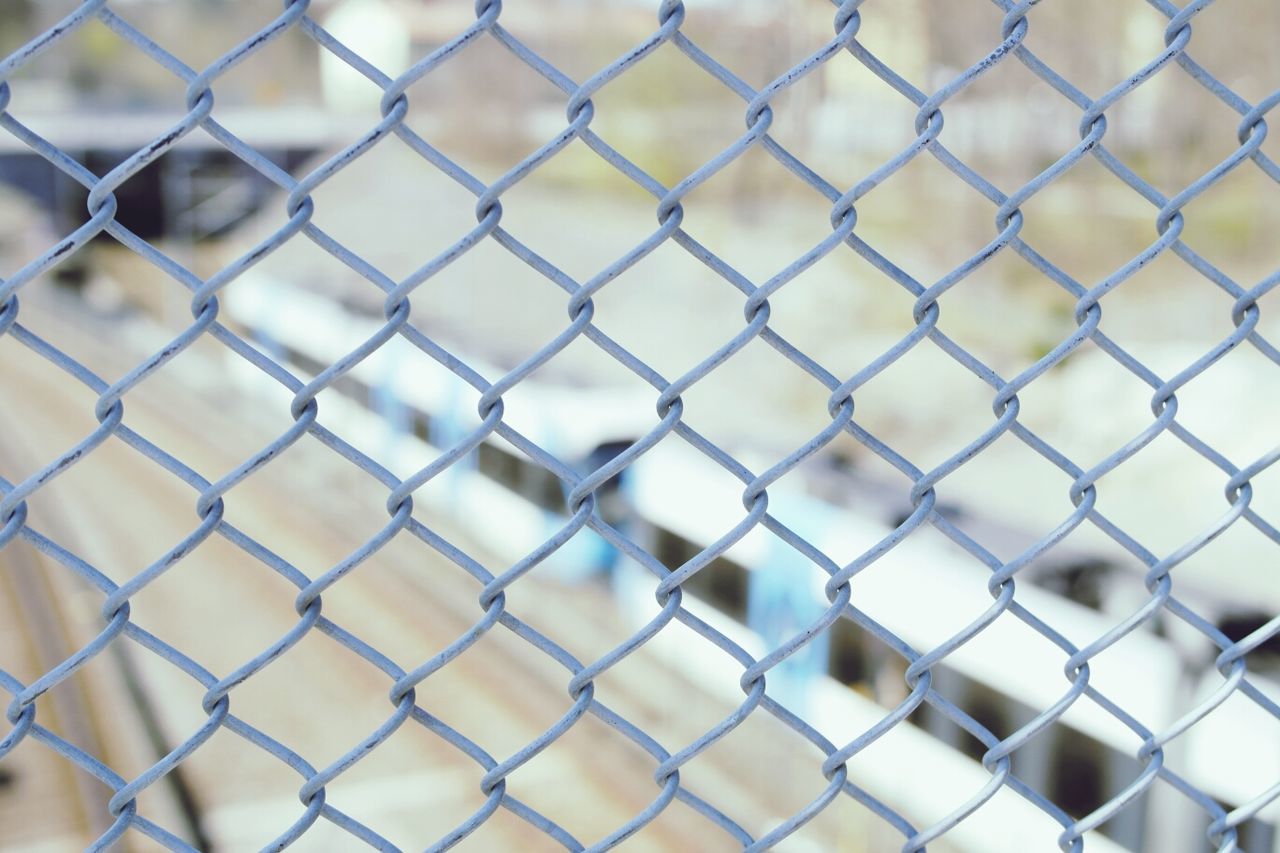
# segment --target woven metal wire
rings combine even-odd
[[[1096,98],[1085,94],[1024,46],[1036,2],[994,0],[1005,14],[987,55],[933,92],[919,90],[859,42],[862,0],[835,4],[832,38],[762,88],[751,87],[682,32],[686,11],[680,0],[661,1],[651,35],[584,81],[573,80],[503,27],[501,0],[476,1],[474,23],[392,80],[308,17],[308,0],[290,0],[279,17],[202,70],[190,68],[115,12],[106,0],[92,0],[0,62],[0,127],[88,190],[88,219],[0,284],[0,331],[96,394],[97,429],[21,482],[0,481],[0,547],[23,539],[101,592],[105,626],[93,641],[29,684],[0,670],[0,685],[10,696],[0,759],[27,739],[39,741],[109,787],[112,824],[94,845],[103,849],[133,830],[173,849],[191,849],[186,841],[139,811],[138,797],[225,728],[298,773],[300,813],[267,848],[286,848],[322,819],[377,849],[394,848],[379,832],[326,802],[326,786],[403,725],[421,726],[476,762],[485,803],[433,846],[441,850],[468,836],[501,807],[569,849],[606,849],[633,835],[667,808],[692,808],[746,849],[767,849],[796,831],[838,798],[850,797],[901,833],[903,851],[923,850],[1007,787],[1061,825],[1060,848],[1081,851],[1084,837],[1156,785],[1170,785],[1211,819],[1207,840],[1218,850],[1235,849],[1238,827],[1280,796],[1280,783],[1232,811],[1164,765],[1164,748],[1233,695],[1244,696],[1280,721],[1280,706],[1251,683],[1245,656],[1280,630],[1276,619],[1236,643],[1176,596],[1176,567],[1233,524],[1247,524],[1278,545],[1280,530],[1251,509],[1252,479],[1280,459],[1280,448],[1254,460],[1232,461],[1178,421],[1178,391],[1241,343],[1280,365],[1280,351],[1257,332],[1260,299],[1280,282],[1280,272],[1251,287],[1242,286],[1183,241],[1183,207],[1237,169],[1254,169],[1280,183],[1280,166],[1260,150],[1280,90],[1254,105],[1232,91],[1193,59],[1191,23],[1212,0],[1177,7],[1166,0],[1148,0],[1168,20],[1164,47],[1130,77]],[[186,85],[185,115],[154,140],[99,176],[7,112],[11,75],[94,19]],[[19,291],[105,232],[190,293],[191,323],[163,347],[110,385],[22,323]],[[290,31],[301,32],[382,89],[381,120],[348,146],[302,177],[292,176],[219,123],[213,101],[219,78]],[[116,190],[198,128],[287,194],[287,223],[212,276],[203,279],[116,221]],[[197,525],[160,559],[119,585],[27,521],[27,499],[112,437],[191,486]],[[214,483],[122,423],[129,393],[202,337],[212,339],[292,394],[292,426]],[[312,241],[384,295],[384,321],[375,334],[305,383],[219,320],[219,293],[262,259],[293,239]],[[477,178],[406,125],[409,87],[482,38],[493,40],[564,93],[564,129],[490,184]],[[115,643],[131,643],[165,659],[203,687],[206,723],[145,772],[129,779],[40,723],[35,701]],[[395,281],[314,223],[312,193],[346,166],[393,135],[475,197],[475,228],[403,279]],[[233,672],[216,673],[130,620],[130,599],[214,535],[223,538],[297,587],[295,627]],[[223,495],[308,433],[386,490],[386,525],[359,548],[319,577],[309,577],[225,519]],[[477,390],[480,425],[403,481],[324,425],[317,395],[398,336]],[[414,292],[466,252],[486,240],[501,246],[566,294],[564,330],[504,375],[484,376],[407,321]],[[666,187],[592,131],[596,92],[664,44],[673,46],[744,103],[742,136],[675,185]],[[657,226],[625,254],[584,282],[568,275],[503,227],[502,195],[577,139],[656,201]],[[314,630],[325,633],[385,673],[391,686],[385,721],[331,764],[320,768],[232,712],[234,691]],[[479,596],[474,624],[449,647],[408,671],[320,612],[323,594],[403,531],[473,576]],[[568,522],[527,557],[494,575],[414,514],[413,493],[493,436],[499,436],[564,482]],[[593,324],[593,295],[666,242],[679,246],[742,294],[742,329],[684,375],[665,378]],[[503,395],[580,337],[652,387],[657,419],[650,433],[586,476],[504,421]],[[582,661],[507,610],[504,590],[587,527],[651,572],[660,614],[625,642],[592,661]],[[761,149],[830,203],[831,234],[765,282],[755,283],[682,229],[683,198],[752,149]],[[493,756],[417,703],[415,689],[488,632],[506,630],[563,665],[571,708],[545,732],[508,757]],[[770,135],[776,97],[827,62],[858,62],[916,107],[915,139],[849,189],[831,184]],[[770,468],[753,471],[683,420],[682,394],[757,338],[827,389],[830,424]],[[741,482],[745,518],[683,565],[666,566],[596,512],[596,490],[659,443],[685,442]],[[914,329],[852,375],[835,375],[770,327],[770,297],[830,253],[852,250],[915,298]],[[946,103],[998,65],[1018,61],[1080,111],[1079,144],[1007,196],[948,150],[941,134]],[[758,526],[767,529],[825,573],[829,609],[816,621],[758,659],[682,606],[682,585]],[[887,537],[844,566],[769,513],[769,487],[845,432],[908,478],[912,511]],[[653,757],[654,798],[648,807],[604,838],[578,838],[508,792],[505,779],[589,715],[595,715]],[[741,706],[690,744],[660,744],[597,697],[594,681],[676,620],[740,663]],[[858,235],[858,201],[917,158],[932,158],[990,201],[994,227],[989,244],[935,282],[918,281]],[[1015,253],[1075,299],[1075,330],[1017,376],[1002,376],[939,329],[939,298],[999,253]],[[850,580],[928,523],[989,568],[990,607],[936,648],[916,649],[859,609]],[[1176,194],[1166,197],[1107,149],[1107,111],[1159,73],[1185,73],[1240,116],[1237,150]],[[857,391],[915,347],[936,347],[991,388],[992,425],[940,464],[924,471],[855,418]],[[848,743],[833,743],[766,690],[769,671],[842,619],[849,619],[889,645],[905,662],[908,697]],[[1023,205],[1079,162],[1091,157],[1152,207],[1156,236],[1146,249],[1092,287],[1077,281],[1022,239]],[[1067,475],[1074,512],[1015,559],[1003,561],[936,510],[938,484],[1008,433]],[[817,798],[764,834],[755,836],[716,807],[716,792],[682,785],[680,769],[754,714],[772,715],[819,750],[827,786]],[[1092,468],[1083,468],[1019,421],[1019,393],[1088,340],[1150,388],[1151,424]],[[1099,330],[1104,297],[1161,254],[1173,255],[1225,292],[1234,332],[1172,376],[1160,376]],[[1016,618],[1060,649],[1065,657],[1061,698],[1007,738],[998,737],[935,689],[933,668],[1001,616]],[[1097,509],[1097,482],[1163,433],[1173,436],[1224,474],[1226,511],[1216,523],[1168,554],[1153,553]],[[847,763],[926,703],[982,742],[989,781],[977,791],[954,791],[954,809],[931,825],[917,827],[851,777]],[[1076,645],[1019,602],[1016,574],[1082,525],[1092,525],[1146,566],[1146,603],[1084,646]],[[1090,661],[1163,613],[1181,619],[1218,647],[1221,687],[1164,730],[1153,731],[1090,683]],[[1141,771],[1101,808],[1077,819],[1011,772],[1011,756],[1079,703],[1095,703],[1136,735]]]

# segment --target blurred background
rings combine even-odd
[[[345,262],[300,233],[221,290],[219,321],[306,383],[381,327],[385,293],[476,228],[475,193],[392,135],[314,189],[312,223],[369,267]],[[541,272],[489,237],[420,284],[411,297],[411,324],[493,382],[568,327],[566,283],[586,283],[658,229],[657,199],[577,139],[502,195],[502,228],[546,263]],[[599,515],[655,558],[647,567],[585,529],[507,590],[508,609],[588,664],[657,616],[655,565],[677,570],[742,522],[744,480],[673,435],[599,489]],[[911,477],[845,432],[769,489],[769,512],[827,555],[823,566],[757,526],[685,582],[685,607],[757,658],[824,616],[827,573],[852,562],[911,515]],[[1147,604],[1146,564],[1173,553],[1223,516],[1228,473],[1166,432],[1097,483],[1097,510],[1130,537],[1128,547],[1088,522],[1018,572],[1018,602],[1080,648]],[[1247,161],[1185,206],[1183,241],[1219,270],[1226,287],[1166,251],[1103,298],[1102,331],[1164,381],[1233,333],[1231,283],[1249,290],[1277,271],[1280,211],[1274,182]],[[99,20],[91,20],[11,75],[8,114],[101,177],[187,115],[184,80]],[[115,191],[118,221],[189,272],[186,284],[211,277],[287,224],[287,193],[198,127]],[[21,324],[111,383],[159,350],[193,322],[185,283],[104,233],[20,290]],[[382,92],[295,27],[213,82],[215,120],[297,180],[376,125]],[[564,129],[567,94],[486,34],[408,88],[407,125],[482,185],[491,183]],[[197,528],[196,490],[113,437],[30,497],[30,523],[121,584]],[[288,430],[293,393],[206,334],[126,397],[125,423],[212,482]],[[290,631],[297,586],[227,540],[214,535],[133,598],[131,618],[221,678]],[[226,520],[314,579],[385,526],[386,487],[309,435],[226,495]],[[201,727],[203,686],[158,656],[121,639],[36,703],[42,720],[131,780]],[[397,338],[319,393],[320,422],[402,479],[478,428],[478,391],[426,354]],[[596,93],[591,130],[659,182],[671,188],[744,133],[744,100],[667,43]],[[445,550],[403,533],[324,594],[324,613],[408,671],[481,621],[480,583]],[[744,294],[729,277],[668,240],[597,293],[593,324],[670,382],[742,331]],[[505,421],[581,475],[598,468],[658,426],[655,388],[592,342],[579,337],[506,396]],[[315,631],[233,692],[232,711],[322,769],[390,716],[387,674]],[[496,434],[415,493],[417,518],[495,576],[569,522],[561,480]],[[683,230],[752,285],[761,285],[830,234],[830,202],[757,145],[684,198]],[[205,850],[260,848],[301,815],[298,771],[224,729],[138,798],[140,811]],[[840,53],[773,100],[772,137],[842,193],[911,144],[917,107],[850,55]],[[828,388],[757,338],[683,393],[685,423],[758,475],[829,426]],[[418,703],[501,762],[570,711],[566,668],[498,626],[418,687]],[[770,327],[842,382],[915,330],[913,293],[842,245],[771,296]],[[479,763],[413,722],[327,786],[327,800],[403,848],[428,845],[485,804]],[[1004,194],[1017,190],[1078,143],[1081,109],[1011,57],[944,104],[943,144]],[[857,236],[926,288],[994,239],[996,205],[924,153],[858,202]],[[596,681],[596,696],[675,754],[742,704],[740,661],[675,622]],[[990,429],[995,388],[925,340],[854,393],[857,425],[926,472]],[[508,779],[509,791],[589,845],[642,811],[660,792],[645,748],[590,715]],[[941,297],[939,329],[1008,381],[1073,335],[1076,294],[1005,249]],[[1089,157],[1023,204],[1022,238],[1082,288],[1093,287],[1156,241],[1156,206]],[[852,580],[853,606],[921,653],[939,645],[989,609],[988,564],[927,524]],[[1235,152],[1240,115],[1172,64],[1107,110],[1106,148],[1167,198]],[[840,620],[767,675],[770,694],[840,745],[909,698],[905,657],[866,621]],[[1071,475],[1007,434],[937,485],[937,514],[1000,562],[1011,560],[1072,515]],[[1151,425],[1153,386],[1088,340],[1020,393],[1019,421],[1084,470],[1096,465]],[[822,750],[762,710],[681,769],[681,782],[758,837],[823,793]],[[1063,650],[1008,612],[932,668],[933,687],[998,739],[1026,725],[1069,691]],[[850,779],[920,829],[940,820],[989,781],[980,761],[991,745],[926,704],[850,761]],[[0,666],[28,684],[101,630],[101,594],[55,561],[16,542],[0,553]],[[1091,661],[1091,682],[1149,731],[1161,732],[1223,685],[1207,635],[1164,609]],[[1140,0],[1048,0],[1031,10],[1025,46],[1093,99],[1164,51],[1167,17]],[[1075,819],[1095,811],[1141,776],[1139,732],[1085,697],[1013,755],[1013,773]],[[868,0],[858,41],[922,92],[936,91],[999,44],[1002,10],[986,0]],[[0,336],[0,476],[18,483],[94,431],[96,393],[11,336]],[[755,89],[764,86],[832,38],[833,6],[819,0],[688,0],[682,33]],[[106,828],[108,789],[30,740],[0,764],[0,849],[78,849]],[[1280,421],[1280,368],[1245,342],[1178,391],[1177,421],[1239,469],[1272,451]],[[1165,748],[1165,764],[1229,812],[1280,782],[1280,720],[1238,692]],[[1174,569],[1176,597],[1233,642],[1268,626],[1280,610],[1278,543],[1242,520]],[[501,25],[572,80],[581,83],[657,29],[656,3],[526,0],[503,8]],[[88,220],[86,189],[7,131],[0,134],[0,266],[7,277]],[[463,0],[316,2],[308,14],[392,78],[463,31],[476,17]],[[1280,6],[1240,0],[1198,13],[1188,52],[1250,104],[1280,87]],[[198,72],[274,18],[277,5],[230,0],[116,0],[112,10]],[[1160,780],[1089,836],[1089,850],[1207,850],[1205,808]],[[930,850],[1052,850],[1062,826],[1006,787]],[[852,797],[839,797],[782,850],[897,850],[903,837]],[[627,843],[639,849],[737,849],[733,837],[678,801]],[[57,24],[75,3],[0,0],[0,53],[6,55]],[[462,847],[555,849],[558,844],[501,808]],[[1247,655],[1250,682],[1280,703],[1280,643],[1271,636]],[[1280,850],[1274,803],[1241,826],[1241,849]],[[1280,519],[1279,474],[1256,475],[1250,507],[1261,519]],[[321,819],[297,846],[343,850],[356,840]],[[1272,294],[1260,299],[1259,335],[1280,341]],[[127,850],[153,844],[134,831]]]

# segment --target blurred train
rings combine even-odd
[[[395,337],[320,394],[321,421],[402,476],[426,464],[477,426],[477,391]],[[600,513],[670,568],[679,566],[743,520],[742,484],[676,436],[661,442],[598,491]],[[827,608],[822,571],[759,526],[683,584],[686,607],[757,656],[817,618]],[[471,454],[420,489],[417,499],[500,561],[515,562],[567,520],[562,482],[498,436],[490,436]],[[926,525],[853,579],[853,604],[921,652],[936,647],[990,607],[987,569]],[[837,744],[863,732],[906,695],[903,659],[853,622],[842,620],[768,675],[770,689]],[[1000,738],[1008,736],[1068,692],[1062,651],[1006,613],[934,667],[934,686]],[[854,778],[920,827],[936,821],[990,778],[978,762],[986,747],[927,704],[849,764]],[[504,394],[504,421],[583,474],[606,462],[655,426],[654,393],[550,382],[533,377]],[[1014,753],[1013,772],[1075,817],[1085,816],[1122,791],[1142,770],[1135,756],[1142,740],[1096,703],[1081,697],[1053,727]],[[313,377],[375,332],[381,320],[288,284],[260,276],[244,278],[226,291],[223,318],[304,380]],[[849,468],[808,464],[769,488],[771,513],[842,565],[883,539],[908,513],[904,488],[876,482]],[[1151,730],[1158,733],[1223,682],[1210,663],[1217,651],[1206,641],[1189,642],[1165,629],[1136,631],[1091,662],[1091,684]],[[1231,810],[1280,784],[1280,722],[1245,697],[1237,694],[1166,747],[1165,764]],[[1104,602],[1130,613],[1146,597],[1139,578],[1101,556],[1058,548],[1019,575],[1017,601],[1079,647],[1106,633],[1120,618]],[[1206,812],[1161,782],[1086,838],[1086,849],[1178,852],[1208,850]],[[585,529],[535,571],[567,581],[608,578],[621,609],[639,627],[656,613],[653,576]],[[956,849],[985,851],[1053,849],[1060,826],[1020,797],[1004,791],[944,837]],[[741,702],[736,682],[723,679],[729,657],[708,643],[689,643],[664,630],[648,644],[710,689],[723,681],[726,700]],[[1240,828],[1239,850],[1280,853],[1280,803],[1274,802]],[[1241,637],[1255,626],[1253,616],[1208,602],[1195,604]],[[1250,681],[1280,703],[1275,671],[1256,672],[1251,660]],[[468,365],[491,380],[504,372],[467,355]],[[947,516],[980,526],[986,522],[946,506]],[[272,382],[237,360],[246,382]]]

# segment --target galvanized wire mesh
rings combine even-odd
[[[1165,748],[1233,696],[1245,697],[1280,722],[1280,705],[1252,681],[1245,656],[1280,631],[1280,616],[1236,642],[1177,596],[1176,567],[1233,525],[1248,525],[1276,545],[1280,531],[1251,508],[1254,479],[1280,458],[1280,447],[1256,459],[1230,459],[1178,421],[1178,392],[1241,343],[1280,365],[1280,350],[1258,333],[1259,300],[1280,282],[1279,272],[1250,287],[1239,283],[1182,240],[1185,205],[1240,169],[1280,183],[1280,166],[1260,150],[1280,89],[1254,105],[1236,94],[1192,58],[1192,21],[1212,2],[1148,2],[1169,20],[1163,42],[1129,78],[1095,98],[1083,92],[1024,46],[1036,3],[994,0],[1005,14],[986,56],[930,93],[918,88],[858,42],[862,0],[836,3],[831,39],[766,85],[756,90],[682,32],[687,10],[679,0],[661,1],[651,36],[583,81],[573,80],[503,26],[501,0],[477,0],[474,23],[393,80],[319,25],[302,0],[201,71],[189,67],[100,0],[92,0],[0,62],[0,128],[88,190],[88,218],[0,284],[0,331],[96,394],[97,429],[17,483],[0,480],[0,548],[22,539],[101,592],[104,627],[92,642],[28,684],[0,669],[11,729],[0,743],[0,759],[25,741],[38,741],[109,787],[111,824],[95,848],[139,832],[174,850],[191,845],[139,809],[139,797],[225,728],[298,773],[301,809],[268,848],[283,849],[325,820],[376,849],[394,847],[382,834],[326,801],[326,787],[404,724],[423,727],[476,762],[485,803],[432,848],[453,846],[504,808],[567,849],[608,849],[640,831],[666,809],[692,809],[706,819],[707,833],[756,850],[789,837],[839,798],[852,798],[901,834],[903,851],[923,850],[1008,788],[1061,825],[1060,849],[1082,850],[1085,837],[1156,786],[1170,786],[1209,818],[1208,843],[1218,850],[1237,849],[1237,829],[1280,796],[1280,783],[1229,809],[1164,763]],[[11,75],[94,19],[186,85],[186,116],[104,175],[95,174],[8,112]],[[163,348],[110,384],[22,323],[19,292],[103,233],[128,248],[190,294],[192,321]],[[290,174],[219,123],[215,100],[219,78],[290,31],[299,31],[382,89],[381,121],[321,165],[300,177]],[[206,279],[117,222],[116,190],[198,130],[288,194],[285,225]],[[112,438],[191,486],[199,524],[159,559],[120,585],[27,521],[27,500]],[[129,393],[200,339],[212,339],[290,393],[292,427],[213,483],[122,422]],[[219,320],[219,293],[291,239],[312,242],[383,294],[384,322],[369,338],[307,382]],[[492,183],[482,181],[410,128],[408,88],[481,39],[494,41],[564,93],[565,126]],[[308,433],[386,490],[386,526],[328,572],[311,578],[225,519],[223,496]],[[129,619],[131,598],[216,535],[298,588],[294,629],[234,671],[217,673]],[[207,722],[144,772],[128,778],[41,722],[36,701],[116,643],[130,643],[168,661],[201,686]],[[315,225],[313,191],[392,136],[475,197],[473,230],[399,281]],[[480,426],[451,444],[436,460],[403,480],[327,427],[316,397],[398,336],[476,390]],[[503,375],[482,375],[409,321],[411,299],[447,265],[485,241],[501,246],[565,293],[568,322],[562,332]],[[595,93],[663,45],[671,45],[743,102],[745,129],[737,140],[671,187],[657,180],[592,131]],[[503,227],[502,195],[576,140],[656,200],[657,227],[609,266],[579,282]],[[391,684],[386,721],[328,766],[315,767],[272,735],[233,714],[234,692],[309,634],[322,631],[386,674]],[[480,609],[471,628],[440,653],[407,670],[321,612],[323,594],[405,532],[474,577]],[[593,324],[595,294],[667,242],[679,246],[742,294],[742,329],[684,375],[666,378]],[[564,483],[567,523],[525,558],[493,574],[414,511],[413,493],[496,435]],[[504,421],[504,395],[580,337],[652,387],[657,420],[642,438],[586,475]],[[587,527],[651,572],[660,615],[621,645],[586,663],[507,610],[505,591]],[[753,149],[761,149],[830,204],[831,234],[773,276],[756,283],[682,229],[683,198]],[[510,756],[493,756],[417,703],[415,689],[491,631],[508,631],[563,666],[572,707],[553,726]],[[775,99],[825,63],[858,62],[917,108],[912,142],[849,189],[830,183],[770,135]],[[684,392],[758,338],[828,391],[829,426],[765,470],[752,470],[682,419]],[[682,565],[665,565],[597,511],[596,491],[661,442],[684,442],[742,483],[743,519]],[[914,297],[914,329],[851,375],[835,375],[770,326],[770,297],[829,254],[851,250]],[[1079,143],[1008,195],[948,150],[942,131],[947,102],[1002,63],[1021,63],[1079,111]],[[682,586],[755,528],[766,529],[823,573],[829,607],[820,618],[758,658],[682,606]],[[674,622],[679,621],[738,662],[743,699],[739,708],[690,744],[660,744],[597,695],[594,680]],[[578,838],[509,792],[506,778],[546,749],[591,713],[653,757],[654,798],[647,808],[603,838]],[[913,510],[882,541],[844,566],[769,512],[769,488],[844,433],[903,474]],[[859,236],[858,202],[917,158],[931,158],[990,201],[995,227],[990,243],[935,282],[920,282]],[[850,581],[928,523],[989,569],[990,608],[933,648],[915,648],[859,609]],[[1237,150],[1180,191],[1166,197],[1106,147],[1107,111],[1159,74],[1186,74],[1239,116]],[[939,464],[925,471],[855,417],[859,389],[916,347],[935,347],[990,387],[994,423]],[[1016,254],[1075,300],[1075,330],[1016,376],[1002,376],[940,329],[940,298],[1002,252]],[[768,690],[770,671],[841,621],[849,620],[890,646],[905,663],[908,697],[850,742],[835,744]],[[1156,234],[1146,249],[1092,286],[1079,282],[1021,238],[1026,202],[1089,157],[1152,206]],[[938,486],[950,475],[1007,434],[1065,473],[1074,512],[1012,560],[1002,560],[937,510]],[[682,785],[680,771],[753,714],[771,715],[812,744],[828,784],[816,799],[763,834],[753,834],[717,807],[717,792]],[[1082,466],[1019,421],[1019,394],[1089,340],[1150,389],[1151,424],[1099,462]],[[1235,331],[1172,376],[1159,375],[1099,329],[1105,297],[1160,255],[1173,255],[1220,290]],[[1145,566],[1147,598],[1139,608],[1085,645],[1076,645],[1018,600],[1017,573],[1085,524],[1098,529]],[[1226,512],[1169,554],[1153,552],[1097,509],[1097,482],[1162,435],[1172,436],[1222,472]],[[1061,698],[1002,739],[935,688],[934,668],[1001,617],[1017,618],[1064,654]],[[918,826],[851,775],[848,762],[926,703],[981,741],[989,780],[980,790],[954,790],[950,811]],[[1180,619],[1215,645],[1222,686],[1164,728],[1153,730],[1090,683],[1090,661],[1159,617]],[[1088,815],[1072,815],[1012,772],[1014,753],[1050,730],[1076,703],[1093,703],[1134,733],[1140,770],[1121,791]],[[22,418],[22,401],[8,401],[3,416]]]

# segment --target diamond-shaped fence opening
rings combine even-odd
[[[494,849],[1112,851],[1280,850],[1280,641],[1274,333],[1276,150],[1268,140],[1275,10],[1198,0],[1058,3],[663,2],[290,0],[272,11],[236,0],[186,5],[93,0],[77,4],[8,3],[0,21],[0,412],[0,849]]]

